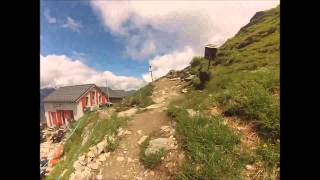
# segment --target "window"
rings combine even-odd
[[[90,98],[86,97],[86,106],[88,106],[89,99]]]

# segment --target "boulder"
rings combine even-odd
[[[103,180],[103,176],[101,175],[97,175],[96,178],[96,180]]]
[[[142,130],[138,130],[137,132],[138,134],[142,135]]]
[[[69,179],[70,180],[80,180],[78,179],[85,180],[89,180],[91,176],[91,175],[90,171],[89,171],[83,170],[85,171],[76,171],[73,173],[71,175]]]
[[[161,131],[168,132],[170,131],[170,126],[162,126],[160,127]]]
[[[182,92],[183,93],[187,93],[189,91],[186,89],[182,89],[181,93]]]
[[[109,152],[103,154],[106,156],[104,157],[109,158],[111,153]]]
[[[170,81],[176,81],[181,80],[179,76],[178,78],[174,78],[168,80]]]
[[[124,134],[124,130],[121,128],[120,128],[116,131],[118,132],[117,136],[119,136],[119,137],[123,135]]]
[[[174,143],[174,139],[170,137],[171,138],[160,138],[154,139],[149,142],[149,145],[146,150],[145,153],[147,155],[157,153],[155,152],[160,151],[160,149],[169,150],[174,149],[174,146],[172,146]]]
[[[101,154],[104,150],[108,143],[107,140],[104,139],[104,140],[99,143],[98,143],[96,147],[97,147],[97,154]]]
[[[246,169],[251,171],[256,169],[255,168],[255,167],[251,165],[246,165]]]
[[[131,109],[124,111],[118,113],[118,117],[128,117],[133,115],[139,110],[136,108],[131,108]]]
[[[88,157],[90,158],[94,158],[95,156],[95,154],[91,151],[90,150],[87,154]]]
[[[86,158],[85,155],[83,155],[79,157],[78,160],[81,161],[85,161]]]
[[[191,116],[192,117],[196,115],[196,111],[192,109],[186,109],[190,117]]]
[[[106,157],[105,154],[100,154],[102,155],[99,155],[98,159],[101,163],[102,162],[106,161]]]
[[[220,114],[218,108],[217,107],[213,107],[210,112],[210,114],[214,116],[218,116]]]
[[[124,159],[124,157],[120,156],[118,158],[117,156],[117,161],[123,161]]]
[[[79,162],[78,160],[74,162],[73,165],[74,169],[77,171],[82,171],[84,168]]]
[[[147,136],[142,136],[137,143],[140,145],[149,137]]]
[[[99,168],[99,164],[96,162],[92,162],[89,164],[88,164],[87,168],[88,167],[92,170],[97,170]]]
[[[192,79],[196,76],[192,75],[191,75],[187,77],[184,79],[187,81],[193,80]]]

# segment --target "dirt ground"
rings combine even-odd
[[[180,97],[181,95],[181,88],[183,87],[183,83],[178,80],[172,81],[166,78],[162,78],[152,84],[156,85],[153,92],[152,98],[156,103],[142,113],[134,114],[125,129],[131,131],[132,133],[124,136],[120,140],[119,145],[116,150],[112,152],[104,167],[101,171],[104,180],[119,179],[162,179],[173,179],[175,169],[177,168],[184,156],[182,151],[178,148],[167,153],[160,166],[152,170],[147,169],[139,162],[140,145],[137,143],[142,136],[151,136],[151,138],[162,137],[160,126],[169,126],[173,128],[170,118],[167,115],[165,111],[166,107],[171,101]]]

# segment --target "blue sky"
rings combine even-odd
[[[121,43],[121,39],[116,39],[107,31],[105,31],[103,25],[99,22],[98,18],[94,15],[92,10],[89,6],[89,2],[81,1],[41,1],[41,45],[40,50],[42,55],[58,54],[63,54],[70,57],[79,58],[87,65],[99,71],[111,70],[118,75],[141,77],[141,74],[148,70],[148,61],[134,61],[124,54],[124,47]],[[81,23],[82,27],[80,28],[80,32],[75,32],[69,29],[61,27],[61,24],[65,23],[67,16]],[[57,23],[49,23],[44,15],[46,10],[50,16],[56,18]]]
[[[187,66],[194,56],[202,56],[204,45],[210,43],[220,45],[230,38],[243,26],[248,23],[250,19],[257,11],[265,10],[275,7],[279,4],[279,0],[255,1],[175,1],[124,1],[92,0],[81,1],[63,0],[56,1],[52,0],[42,0],[40,7],[40,87],[55,87],[87,83],[94,83],[98,85],[104,85],[107,80],[111,88],[118,89],[136,89],[151,81],[148,69],[151,64],[155,78],[159,78],[171,70],[179,70]]]

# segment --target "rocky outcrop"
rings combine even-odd
[[[70,180],[80,180],[78,179],[85,180],[89,180],[95,177],[95,175],[100,166],[109,158],[110,154],[111,153],[106,151],[107,147],[115,142],[115,136],[114,134],[112,135],[106,135],[104,139],[96,145],[90,147],[88,152],[78,157],[78,159],[74,162],[73,166],[75,170],[71,175],[69,179]],[[125,131],[121,129],[122,130],[118,130],[118,135],[121,131],[123,135]]]

